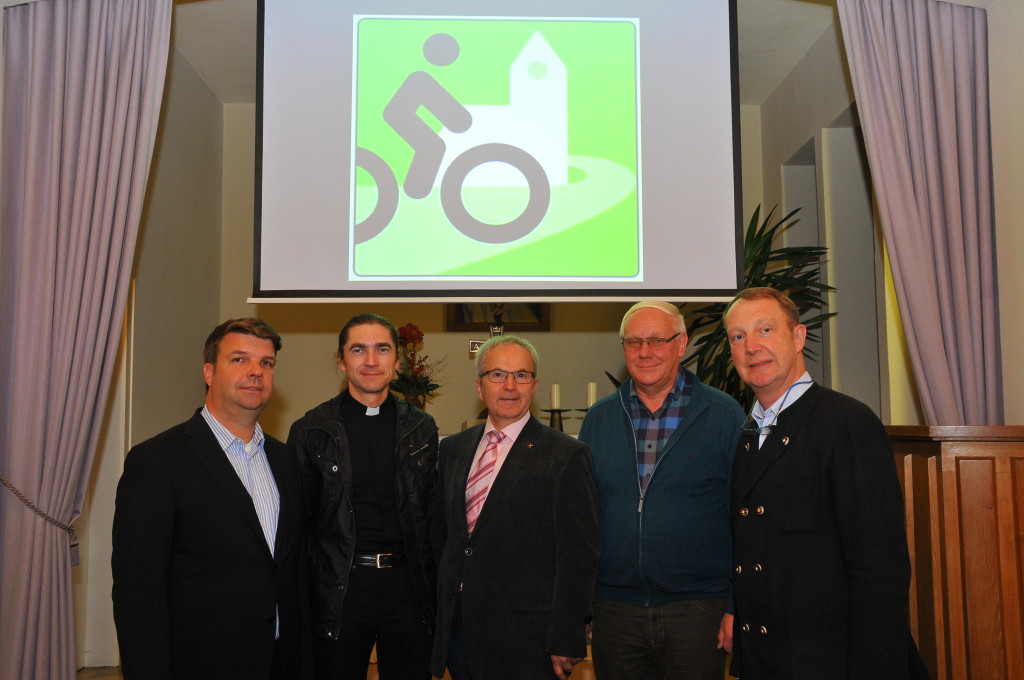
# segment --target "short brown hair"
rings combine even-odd
[[[770,287],[752,287],[740,291],[728,305],[722,318],[725,319],[735,304],[741,300],[774,299],[784,311],[789,318],[792,326],[800,324],[800,311],[796,305],[789,296],[782,292]]]
[[[215,365],[218,354],[220,341],[229,333],[237,333],[249,335],[262,339],[271,340],[276,354],[281,348],[282,344],[280,335],[266,322],[257,318],[240,318],[238,319],[230,319],[217,326],[209,335],[204,346],[204,363]]]

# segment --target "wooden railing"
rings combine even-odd
[[[911,627],[933,680],[1016,680],[1024,677],[1024,444],[1024,427],[950,427],[890,426],[889,431],[906,500],[906,518],[913,573],[911,588]]]

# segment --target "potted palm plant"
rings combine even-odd
[[[774,207],[761,221],[761,206],[757,206],[746,229],[744,243],[744,288],[766,286],[787,293],[797,306],[810,333],[836,314],[825,312],[825,294],[836,289],[820,280],[821,264],[827,253],[827,247],[811,246],[772,247],[774,239],[795,222],[796,209],[774,222]],[[753,394],[733,370],[728,341],[723,323],[727,304],[719,302],[705,305],[684,312],[690,337],[690,351],[682,363],[691,369],[700,380],[729,394],[743,405],[751,404]]]

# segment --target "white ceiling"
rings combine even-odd
[[[175,0],[174,45],[198,72],[219,99],[225,103],[255,102],[257,0]],[[824,31],[834,30],[835,0],[737,0],[740,104],[759,105],[771,93]]]

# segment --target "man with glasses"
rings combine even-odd
[[[598,550],[597,515],[590,449],[584,444],[541,423],[529,413],[537,384],[538,354],[527,340],[513,336],[498,336],[481,345],[476,358],[476,388],[488,411],[487,422],[441,441],[438,476],[440,485],[434,535],[438,552],[438,613],[431,669],[436,678],[443,676],[446,665],[454,680],[518,680],[568,678],[574,665],[586,654],[585,625],[591,609]]]
[[[768,287],[742,290],[726,309],[725,324],[734,365],[741,379],[751,387],[757,399],[737,450],[732,489],[735,565],[735,651],[731,671],[743,680],[832,676],[854,680],[928,678],[908,629],[908,594],[910,570],[902,496],[889,439],[881,421],[865,404],[816,384],[806,370],[803,354],[806,332],[795,304],[785,295]]]
[[[726,652],[731,649],[732,621],[730,601],[732,564],[729,507],[730,471],[744,415],[734,399],[702,383],[680,365],[688,340],[682,316],[674,305],[662,302],[639,302],[626,312],[619,330],[629,376],[615,393],[598,401],[586,414],[579,438],[592,446],[600,514],[601,555],[593,617],[593,657],[596,676],[602,680],[644,680],[658,678],[689,680],[722,680]]]

